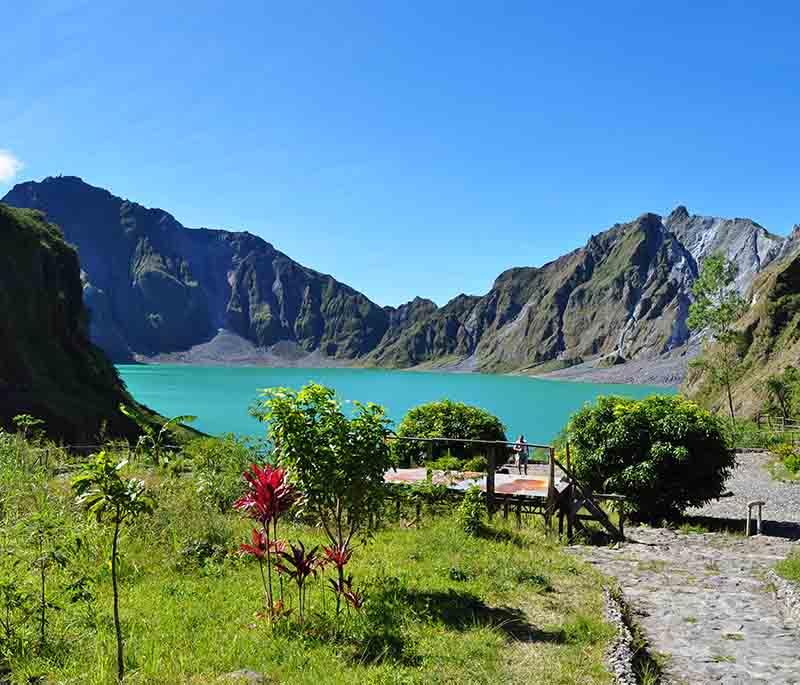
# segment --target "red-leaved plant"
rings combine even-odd
[[[255,557],[258,561],[265,594],[265,604],[269,601],[269,594],[266,579],[264,572],[264,559],[266,555],[268,547],[268,543],[266,537],[263,532],[253,528],[251,534],[252,544],[241,543],[240,548],[241,552]]]
[[[302,542],[298,541],[297,545],[291,544],[288,551],[281,551],[276,567],[279,573],[285,574],[294,580],[298,589],[298,601],[300,622],[303,622],[305,613],[305,584],[310,575],[316,576],[318,570],[324,563],[317,554],[317,546],[306,552],[305,547]]]
[[[263,581],[263,559],[266,558],[267,568],[267,578],[264,584],[268,610],[271,614],[274,604],[272,590],[272,554],[278,552],[277,523],[281,515],[288,511],[297,498],[296,490],[286,481],[285,470],[267,465],[263,468],[254,464],[242,475],[249,485],[245,494],[234,503],[233,507],[261,524],[262,531],[253,531],[253,545],[242,545],[242,551],[257,558],[261,567]]]
[[[364,600],[363,594],[352,588],[352,575],[348,575],[345,579],[329,579],[329,582],[337,596],[337,612],[338,610],[338,601],[340,597],[344,597],[347,603],[355,609],[359,609],[363,606]]]
[[[336,596],[336,613],[339,614],[341,607],[341,598],[345,590],[345,583],[344,568],[349,561],[352,555],[352,550],[347,544],[343,545],[336,544],[329,547],[323,547],[326,563],[331,563],[336,567],[337,573],[337,580],[329,580]]]

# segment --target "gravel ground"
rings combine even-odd
[[[541,374],[535,377],[547,379],[599,383],[630,384],[638,384],[662,386],[678,386],[685,380],[690,356],[683,357],[655,359],[649,360],[634,360],[618,365],[606,368],[597,366],[597,361],[585,362],[568,368]]]
[[[726,485],[732,495],[710,503],[702,508],[690,509],[686,513],[691,516],[703,516],[712,518],[745,520],[747,513],[747,502],[757,500],[766,501],[763,510],[765,525],[764,534],[781,534],[786,533],[788,537],[800,537],[800,483],[781,482],[773,479],[767,467],[772,455],[762,451],[747,451],[737,454],[737,467]],[[792,534],[793,529],[797,535]]]

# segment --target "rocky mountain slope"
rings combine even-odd
[[[0,428],[12,430],[14,416],[27,413],[44,420],[49,434],[68,443],[94,441],[103,426],[107,435],[133,437],[139,433],[138,427],[119,411],[119,403],[137,407],[124,388],[113,367],[99,349],[89,342],[78,260],[75,250],[66,244],[58,230],[46,222],[39,212],[16,209],[0,204],[0,307],[4,315],[0,318]]]
[[[755,279],[752,289],[751,306],[738,325],[743,334],[743,370],[734,387],[734,405],[739,412],[745,415],[754,415],[763,403],[762,384],[770,374],[780,373],[789,366],[800,366],[800,244],[787,245],[781,260],[777,260]],[[689,393],[709,404],[726,408],[725,399],[721,390],[710,385],[707,377],[699,372],[690,374],[686,389]]]
[[[262,348],[289,341],[305,354],[317,350],[327,357],[353,359],[372,351],[390,327],[391,314],[366,297],[331,277],[301,266],[260,238],[250,234],[206,229],[187,229],[166,212],[124,200],[74,177],[60,177],[16,185],[2,200],[11,205],[41,210],[61,228],[67,240],[76,246],[80,254],[87,306],[91,311],[91,337],[116,361],[129,361],[137,355],[149,356],[180,351],[210,341],[219,329],[230,331]]]
[[[693,281],[705,256],[722,251],[741,267],[737,287],[746,292],[759,272],[787,255],[794,239],[775,236],[751,220],[695,216],[680,206],[665,218],[650,213],[592,236],[586,245],[540,267],[517,267],[500,274],[487,295],[460,295],[442,307],[420,297],[400,307],[379,307],[364,295],[330,277],[296,263],[263,240],[247,233],[185,228],[166,212],[142,207],[70,176],[17,185],[3,200],[12,205],[41,209],[79,250],[84,273],[84,294],[91,313],[91,337],[117,361],[146,357],[164,360],[270,363],[353,363],[384,366],[565,374],[580,377],[602,372],[606,380],[632,380],[626,370],[653,360],[667,363],[664,382],[672,383],[683,374],[686,362],[672,363],[692,352],[686,322]]]
[[[757,274],[780,256],[787,240],[773,235],[751,220],[692,216],[681,206],[663,220],[657,215],[647,214],[591,237],[585,246],[539,268],[515,268],[500,275],[487,295],[478,298],[461,296],[404,331],[396,340],[384,341],[371,356],[377,363],[444,365],[493,371],[529,371],[559,377],[630,381],[645,374],[650,382],[676,383],[685,374],[685,360],[679,359],[695,351],[686,324],[692,285],[705,256],[722,251],[739,265],[738,287],[746,292]],[[664,361],[659,374],[651,377],[641,362]],[[636,366],[633,378],[627,371]]]

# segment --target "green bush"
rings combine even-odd
[[[205,500],[222,511],[228,511],[232,504],[241,494],[244,482],[242,474],[253,463],[264,464],[265,456],[260,443],[229,434],[218,438],[214,437],[199,438],[188,443],[184,448],[184,454],[190,461],[197,480],[198,491]]]
[[[773,448],[773,453],[778,457],[789,472],[793,474],[797,474],[800,473],[800,448],[797,447],[789,443],[783,443]]]
[[[485,508],[483,494],[478,486],[472,485],[466,492],[462,501],[457,510],[457,518],[459,526],[466,534],[473,536],[477,536],[482,531]]]
[[[451,471],[460,471],[463,467],[462,461],[450,453],[448,453],[436,459],[426,461],[425,465],[428,470]]]
[[[488,464],[486,457],[482,455],[478,455],[467,460],[463,465],[463,470],[473,472],[487,472]]]
[[[457,402],[443,400],[418,406],[408,412],[399,425],[396,435],[403,437],[440,438],[507,441],[505,428],[499,418],[482,409]],[[412,461],[418,464],[437,459],[447,452],[462,462],[486,452],[486,446],[454,443],[443,444],[402,441],[393,441],[393,451],[398,464],[402,466],[409,466]],[[505,455],[498,454],[498,460],[502,460]]]
[[[580,481],[595,491],[621,494],[629,497],[628,512],[635,520],[653,522],[665,519],[674,520],[688,507],[702,505],[722,494],[725,482],[735,463],[734,453],[728,448],[718,419],[694,403],[679,396],[656,396],[640,400],[634,400],[618,397],[600,397],[595,405],[587,406],[573,416],[566,429],[573,456],[573,470]]]
[[[780,432],[763,427],[759,427],[755,421],[738,419],[733,426],[727,419],[722,425],[728,445],[733,448],[754,449],[770,449],[781,443],[782,439]]]

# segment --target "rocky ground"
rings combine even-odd
[[[241,336],[220,328],[216,335],[209,341],[179,352],[159,354],[154,356],[135,355],[135,361],[147,364],[188,364],[202,366],[249,366],[319,368],[352,366],[352,362],[330,358],[317,351],[307,353],[294,343],[288,342],[279,343],[268,348],[258,347]]]
[[[536,376],[541,378],[598,383],[614,383],[671,386],[679,386],[686,377],[689,362],[693,355],[686,356],[668,357],[649,360],[632,360],[625,363],[607,367],[600,366],[598,360],[589,361],[563,369]]]
[[[750,453],[740,455],[738,468],[729,483],[732,495],[692,513],[713,520],[744,519],[748,499],[766,500],[767,535],[748,537],[725,533],[684,533],[672,530],[637,527],[627,531],[629,542],[611,547],[575,547],[576,552],[617,581],[654,653],[663,656],[665,682],[672,684],[723,683],[727,685],[761,683],[779,684],[800,683],[800,621],[783,596],[778,599],[772,567],[800,546],[800,485],[786,484],[771,480],[765,468],[768,456]]]
[[[362,364],[357,360],[346,360],[329,358],[317,350],[309,353],[290,342],[279,343],[268,348],[258,347],[241,336],[224,329],[220,329],[211,340],[182,351],[151,356],[135,355],[135,361],[142,363],[155,363],[232,366],[298,367],[307,368],[344,367],[357,367]],[[535,375],[540,378],[598,383],[610,383],[677,386],[685,379],[689,361],[698,351],[691,345],[683,355],[666,357],[650,360],[634,360],[607,368],[600,366],[600,360],[592,360],[561,370]],[[411,367],[406,370],[469,373],[478,370],[477,357],[473,356],[465,359],[440,360]]]
[[[769,473],[768,466],[773,457],[763,450],[740,451],[737,455],[737,466],[726,485],[730,494],[703,507],[688,510],[687,515],[717,519],[745,520],[748,502],[759,500],[766,502],[763,508],[765,534],[800,538],[800,482],[781,482],[774,479]]]

